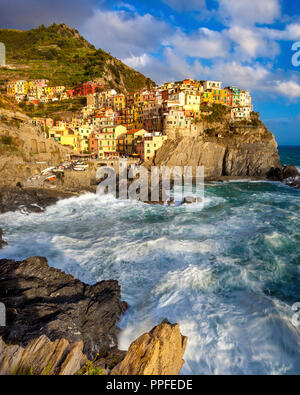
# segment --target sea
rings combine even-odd
[[[130,306],[120,323],[119,347],[126,350],[131,342],[166,318],[171,322],[180,324],[181,331],[188,339],[182,375],[246,374],[273,375],[300,374],[300,330],[297,313],[293,310],[300,301],[300,191],[276,182],[239,181],[206,184],[204,205],[196,204],[177,206],[154,206],[135,201],[120,201],[112,197],[89,194],[60,201],[40,214],[21,212],[0,215],[0,225],[9,244],[6,248],[0,251],[0,258],[22,259],[37,255],[47,257],[50,265],[71,274],[89,284],[108,279],[117,279],[121,285],[122,297]],[[295,164],[300,170],[300,147],[279,147],[283,164]]]

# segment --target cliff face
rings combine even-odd
[[[49,267],[45,258],[33,257],[24,261],[0,260],[0,301],[5,304],[7,312],[7,327],[0,327],[0,335],[7,344],[16,343],[26,346],[33,340],[45,335],[52,341],[60,339],[65,339],[71,343],[83,341],[84,345],[83,351],[86,356],[93,359],[97,353],[103,356],[109,353],[117,344],[118,329],[117,324],[121,316],[127,308],[127,303],[121,302],[120,289],[118,281],[103,281],[92,286],[86,285],[72,276],[66,274],[59,270]]]
[[[249,125],[238,127],[231,129],[221,124],[219,128],[207,129],[195,136],[186,137],[178,135],[175,138],[167,140],[160,150],[158,150],[153,162],[157,166],[205,166],[205,178],[215,178],[223,176],[248,176],[265,177],[272,167],[276,168],[281,166],[277,144],[273,135],[262,125],[255,127]]]
[[[33,126],[33,120],[22,113],[17,108],[12,111],[0,106],[0,170],[1,174],[0,187],[5,185],[10,186],[15,186],[18,181],[23,184],[27,177],[31,177],[37,174],[48,166],[58,165],[61,161],[65,159],[66,155],[74,152],[69,148],[65,147],[57,143],[52,139],[46,138],[45,134],[37,127]]]
[[[178,374],[184,363],[183,357],[188,339],[181,334],[179,325],[172,325],[166,320],[149,332],[141,336],[132,344],[127,352],[118,350],[117,336],[119,331],[117,325],[120,318],[128,306],[126,302],[121,302],[120,289],[117,281],[103,281],[92,286],[88,285],[61,271],[48,266],[46,258],[32,257],[24,261],[0,260],[0,299],[6,308],[6,327],[0,327],[0,375],[20,374],[49,375],[66,375],[75,374],[80,370],[80,374],[98,374],[143,375],[148,374],[155,375]]]
[[[83,342],[80,341],[70,345],[67,340],[61,339],[51,342],[47,336],[43,335],[38,338],[33,340],[24,348],[18,345],[7,345],[0,337],[0,375],[75,375],[83,365],[87,363],[87,359],[83,352]]]
[[[178,324],[173,325],[168,322],[168,320],[164,320],[161,324],[154,328],[148,333],[144,334],[131,344],[129,349],[123,361],[112,370],[112,375],[178,375],[184,363],[183,357],[187,343],[187,337],[182,335]]]

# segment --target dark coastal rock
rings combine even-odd
[[[290,178],[283,180],[283,183],[286,185],[296,189],[300,189],[300,176],[298,176],[294,178]]]
[[[268,172],[267,177],[269,180],[276,181],[282,181],[289,178],[296,178],[299,174],[298,169],[294,166],[286,166],[282,168],[273,168]]]
[[[7,246],[7,241],[6,243],[3,239],[3,232],[1,228],[0,229],[0,249],[1,249],[6,246]]]
[[[294,178],[296,178],[299,174],[298,169],[294,166],[285,166],[283,169],[283,179]]]
[[[97,353],[104,356],[117,346],[118,321],[127,308],[127,304],[121,301],[119,285],[117,281],[103,281],[92,286],[86,285],[72,276],[48,266],[46,258],[34,257],[22,261],[0,260],[0,301],[5,304],[7,311],[7,326],[0,329],[0,335],[7,344],[18,343],[24,347],[32,340],[45,335],[52,341],[63,338],[72,343],[83,340],[84,345],[84,353],[92,360]]]
[[[34,212],[38,213],[43,211],[46,207],[55,204],[60,198],[67,198],[73,196],[73,194],[60,192],[55,190],[39,189],[23,188],[20,186],[13,188],[9,188],[5,187],[0,190],[0,213],[3,213],[11,211],[16,211],[21,209],[25,210],[29,212]]]
[[[185,197],[182,202],[181,205],[187,204],[191,204],[202,203],[202,199],[201,198],[197,198],[189,196],[187,197]]]
[[[267,177],[269,180],[274,181],[279,181],[283,183],[288,186],[292,187],[296,189],[300,189],[300,175],[298,169],[294,166],[286,166],[282,168],[273,168],[268,172]]]

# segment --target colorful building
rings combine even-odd
[[[137,143],[137,153],[140,157],[142,160],[147,161],[152,159],[157,151],[163,144],[167,139],[167,136],[160,133],[145,133],[143,137],[138,138]]]
[[[104,128],[99,132],[97,133],[96,137],[98,140],[98,155],[100,158],[109,157],[119,156],[118,148],[118,137],[121,135],[126,133],[127,131],[126,127],[119,125],[120,126],[116,126]]]

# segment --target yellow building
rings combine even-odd
[[[18,94],[22,94],[27,95],[28,91],[28,82],[25,80],[17,80],[15,84],[15,93]]]
[[[205,92],[201,94],[201,103],[209,103],[213,104],[214,102],[214,95],[212,91],[213,90],[209,90],[205,91]]]
[[[93,132],[93,128],[92,128],[88,125],[84,126],[79,127],[79,131],[78,134],[80,137],[80,150],[81,152],[85,152],[89,151],[89,138],[92,132]]]
[[[113,106],[115,111],[119,111],[125,108],[126,106],[126,100],[125,95],[115,95],[113,98]]]
[[[201,95],[199,94],[195,94],[188,93],[185,97],[185,105],[189,105],[192,106],[196,105],[200,106],[201,100]]]
[[[61,138],[60,142],[62,145],[71,147],[74,151],[78,152],[82,152],[82,140],[80,136],[75,132],[70,130],[68,134],[66,135],[61,136]]]
[[[98,141],[98,147],[99,157],[101,158],[106,157],[119,156],[118,147],[118,139],[120,135],[126,134],[127,130],[126,127],[120,125],[118,126],[114,126],[101,129],[103,130],[99,133],[98,133],[96,137]]]
[[[61,93],[65,92],[65,88],[66,90],[65,86],[55,86],[54,89],[55,87],[55,92],[59,94],[63,94]]]
[[[44,91],[47,96],[51,96],[52,97],[54,95],[55,91],[54,92],[54,87],[46,86],[45,88],[44,86]]]
[[[17,94],[26,95],[28,94],[28,90],[29,86],[28,82],[25,80],[15,80],[17,81],[11,80],[13,81],[9,81],[6,87],[7,89],[7,95],[12,96]]]
[[[17,82],[13,81],[9,81],[6,86],[7,95],[12,96],[14,96],[16,92],[15,89],[15,83]]]
[[[156,152],[163,144],[167,139],[167,135],[163,135],[160,133],[146,133],[143,138],[142,141],[143,146],[142,153],[142,159],[146,161],[152,159],[154,156]]]
[[[136,145],[137,139],[144,136],[147,132],[146,130],[142,129],[135,129],[128,131],[125,135],[125,151],[124,153],[131,155],[136,153]]]
[[[79,133],[72,130],[66,127],[65,127],[56,126],[49,129],[49,136],[50,138],[54,138],[55,140],[56,141],[62,145],[68,146],[72,148],[73,150],[77,152],[81,152],[82,143],[82,139]]]

